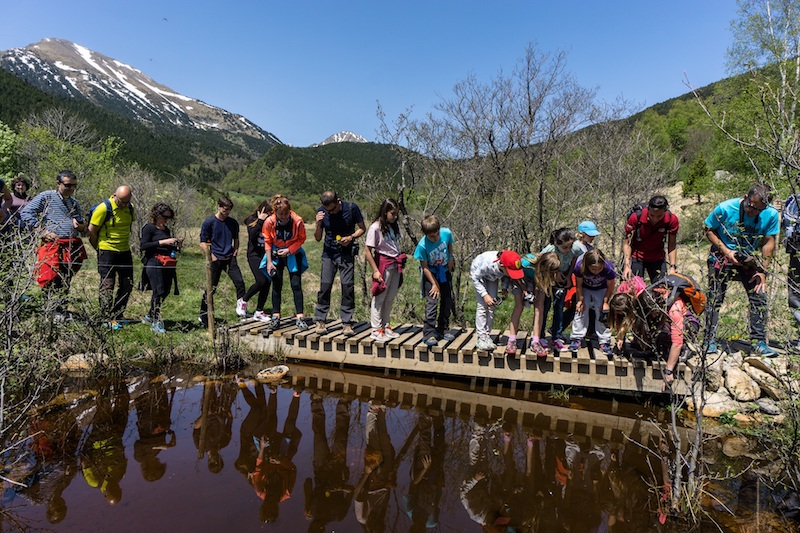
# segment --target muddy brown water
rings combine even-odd
[[[370,531],[683,531],[686,527],[667,515],[665,527],[660,524],[659,492],[661,465],[650,452],[659,431],[646,419],[665,419],[664,409],[646,409],[638,403],[569,397],[556,402],[542,391],[516,391],[494,386],[482,390],[426,379],[392,378],[304,365],[290,365],[291,374],[279,384],[262,384],[252,379],[258,368],[211,380],[181,372],[169,375],[144,375],[122,381],[98,383],[70,381],[56,405],[31,418],[24,452],[6,452],[2,521],[5,529],[68,531]],[[743,482],[725,487],[739,519],[723,529],[733,532],[750,523],[748,487]]]

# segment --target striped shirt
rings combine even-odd
[[[45,230],[53,232],[60,238],[72,238],[80,236],[80,232],[73,226],[72,219],[83,220],[83,216],[79,203],[73,198],[65,198],[56,190],[48,190],[37,195],[19,211],[22,222],[27,228],[41,227]]]

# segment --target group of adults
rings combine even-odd
[[[774,254],[780,230],[780,213],[773,204],[773,195],[765,184],[758,183],[752,186],[743,197],[729,199],[716,205],[704,222],[706,237],[711,245],[708,261],[708,315],[706,321],[706,335],[707,351],[715,354],[718,350],[717,336],[720,311],[730,281],[739,281],[746,291],[749,303],[749,334],[753,353],[772,358],[778,354],[767,342],[766,328],[768,315],[768,308],[766,292],[770,263]],[[625,228],[627,238],[623,246],[624,264],[623,277],[648,275],[653,282],[665,273],[675,273],[677,268],[676,236],[679,227],[678,216],[669,211],[666,197],[654,196],[640,213],[631,213]],[[798,274],[790,269],[790,282]]]

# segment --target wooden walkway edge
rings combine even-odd
[[[342,368],[346,366],[380,369],[386,374],[408,371],[429,374],[468,378],[474,383],[478,380],[497,380],[621,391],[655,393],[663,392],[662,361],[631,360],[617,356],[610,359],[598,350],[581,349],[574,357],[570,352],[554,353],[542,358],[527,354],[529,338],[518,338],[516,355],[505,355],[503,350],[509,332],[494,331],[495,341],[501,348],[492,353],[476,350],[474,330],[450,330],[457,337],[451,342],[443,340],[431,348],[422,343],[422,326],[407,324],[397,328],[398,339],[376,342],[371,339],[369,324],[362,322],[354,324],[355,335],[345,338],[339,321],[329,323],[326,333],[317,333],[312,325],[305,331],[298,330],[293,321],[274,331],[250,319],[230,327],[229,332],[240,337],[241,342],[256,351],[305,361],[337,364]],[[691,378],[691,368],[680,363],[673,387],[678,394],[687,394]]]

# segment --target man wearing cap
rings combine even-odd
[[[588,220],[584,220],[578,226],[578,243],[584,253],[593,248],[594,248],[593,242],[600,233],[597,228],[594,222]]]
[[[649,200],[648,205],[639,212],[635,210],[629,217],[625,226],[626,238],[623,242],[624,265],[623,274],[623,279],[629,279],[633,276],[643,277],[646,270],[651,283],[667,273],[667,266],[670,274],[676,273],[677,250],[676,243],[676,237],[679,227],[679,221],[677,216],[669,211],[667,199],[661,195],[655,195]],[[665,254],[664,245],[667,241],[667,250]]]
[[[514,295],[515,303],[509,326],[509,336],[506,348],[506,353],[515,354],[517,347],[516,333],[524,306],[523,294],[519,282],[524,276],[520,257],[518,253],[510,250],[484,252],[476,257],[471,264],[470,274],[476,293],[477,301],[476,318],[475,322],[477,339],[476,349],[491,352],[495,350],[496,346],[490,337],[494,316],[495,306],[503,300],[498,298],[498,288],[499,282],[503,282],[502,290],[505,296],[510,288]]]

